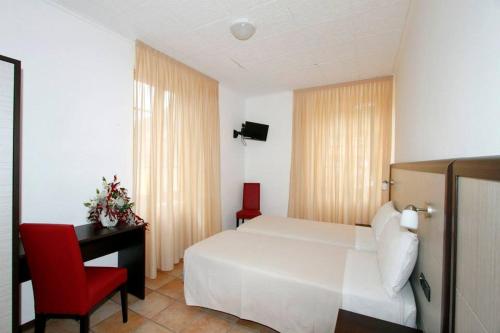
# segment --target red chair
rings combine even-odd
[[[236,222],[238,228],[240,219],[241,219],[243,224],[245,219],[251,219],[260,215],[261,215],[260,208],[260,183],[244,183],[243,192],[243,206],[242,210],[238,211],[236,214]]]
[[[116,291],[120,289],[122,310],[122,318],[124,323],[128,321],[126,285],[127,281],[127,270],[123,268],[101,267],[84,267],[79,245],[73,225],[26,223],[22,223],[19,228],[32,280],[35,304],[35,333],[44,333],[46,320],[50,318],[69,318],[80,320],[80,333],[89,333],[89,316],[98,306]]]

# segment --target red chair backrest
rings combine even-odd
[[[41,314],[85,314],[90,310],[86,277],[79,245],[73,225],[28,223],[22,223],[19,228],[32,280],[35,300],[35,312]]]
[[[260,183],[244,183],[243,196],[243,209],[248,210],[260,210]]]

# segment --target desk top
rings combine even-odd
[[[103,227],[99,224],[95,223],[75,226],[75,231],[80,245],[103,238],[137,229],[144,228],[144,225],[118,225],[111,228],[107,228]],[[25,256],[24,248],[21,241],[20,243],[19,254],[21,258]]]

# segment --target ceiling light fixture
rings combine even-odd
[[[252,37],[255,33],[256,32],[256,28],[254,24],[250,22],[247,18],[241,18],[234,21],[233,22],[230,27],[230,30],[233,36],[239,40],[247,40]]]

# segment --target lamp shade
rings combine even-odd
[[[416,210],[410,209],[404,209],[402,213],[400,221],[400,225],[409,229],[418,229],[418,213]]]

